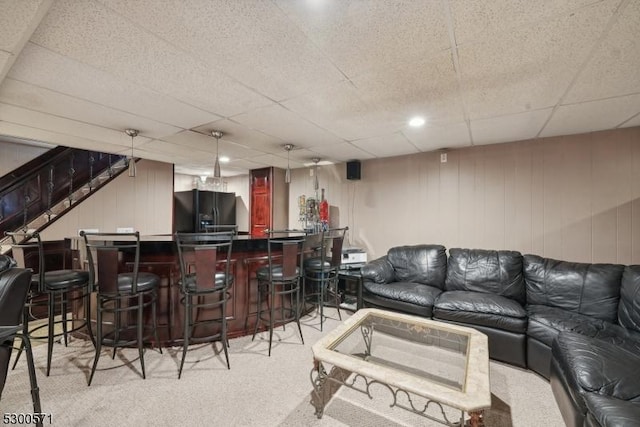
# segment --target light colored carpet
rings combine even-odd
[[[198,345],[190,348],[181,380],[177,379],[180,348],[167,348],[162,356],[157,350],[146,350],[147,379],[142,381],[136,349],[119,350],[114,361],[106,350],[102,355],[92,384],[89,388],[86,383],[94,352],[90,343],[74,339],[67,348],[56,343],[50,378],[44,375],[46,348],[38,345],[34,350],[43,411],[52,414],[53,425],[62,426],[177,426],[182,425],[275,426],[375,426],[438,425],[398,408],[390,408],[391,394],[385,389],[374,390],[374,400],[362,394],[343,387],[330,402],[322,419],[317,419],[310,403],[312,358],[311,345],[324,335],[319,330],[319,319],[316,313],[303,317],[304,346],[300,342],[295,325],[287,325],[286,330],[277,329],[271,357],[267,356],[268,334],[262,333],[252,342],[250,336],[231,340],[230,355],[231,370],[226,370],[220,344]],[[533,373],[491,361],[492,407],[486,417],[486,426],[563,426],[562,421],[547,381]],[[26,362],[21,360],[16,369],[9,374],[0,405],[2,413],[32,413]],[[339,324],[335,311],[329,311],[331,318],[325,320],[324,331],[329,331]]]

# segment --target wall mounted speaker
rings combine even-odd
[[[348,180],[360,180],[361,178],[361,164],[359,160],[356,160],[352,161],[348,161],[346,164],[347,169],[346,176]]]

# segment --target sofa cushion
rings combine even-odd
[[[527,305],[527,310],[529,318],[527,331],[527,335],[538,340],[551,347],[553,341],[561,331],[578,331],[592,337],[598,330],[603,329],[603,321],[599,319],[594,319],[578,313],[544,305]]]
[[[442,291],[434,287],[413,282],[396,282],[389,284],[380,284],[372,282],[365,282],[363,285],[364,289],[369,293],[389,299],[396,300],[420,306],[428,307],[432,307],[436,298]]]
[[[631,369],[640,365],[640,355],[619,347],[614,344],[598,339],[571,332],[562,332],[553,344],[553,355],[570,382],[580,388],[577,392],[592,392],[602,395],[640,403],[640,369]]]
[[[625,328],[619,325],[553,307],[530,305],[526,307],[529,317],[527,335],[551,346],[554,338],[561,332],[565,331],[578,333],[584,336],[601,340],[631,351],[640,352],[640,333]]]
[[[640,265],[632,265],[626,266],[622,278],[621,292],[620,301],[618,309],[618,322],[624,327],[640,333]]]
[[[587,409],[590,415],[584,425],[593,426],[611,426],[640,427],[640,403],[632,401],[623,400],[608,396],[595,393],[585,393],[584,398]]]
[[[433,312],[434,318],[476,325],[486,326],[518,333],[526,333],[527,321],[527,314],[525,310],[520,304],[513,300],[498,295],[465,291],[445,291],[436,298]]]
[[[445,287],[446,291],[470,291],[495,294],[516,300],[522,304],[525,304],[525,290],[522,272],[523,265],[521,253],[514,251],[504,251],[454,248],[449,250],[449,255]]]
[[[435,287],[439,289],[443,289],[447,265],[446,248],[441,245],[416,245],[414,246],[406,246],[394,247],[389,250],[387,254],[387,260],[392,265],[395,272],[395,281],[400,282],[414,282]]]
[[[617,322],[621,282],[624,266],[611,264],[596,264],[578,263],[555,260],[534,255],[524,255],[524,276],[526,287],[527,304],[555,307],[613,323]]]

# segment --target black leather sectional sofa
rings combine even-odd
[[[362,284],[358,307],[375,307],[408,313],[475,328],[488,335],[490,358],[533,370],[551,381],[552,389],[566,424],[572,426],[640,426],[640,266],[576,263],[522,254],[518,252],[456,248],[448,251],[442,245],[418,245],[391,248],[386,255],[369,263],[362,268]]]

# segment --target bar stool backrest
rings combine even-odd
[[[45,292],[45,283],[44,279],[45,269],[44,248],[39,232],[5,232],[5,235],[11,237],[12,257],[16,262],[18,267],[23,268],[29,268],[33,273],[38,282],[37,292]]]
[[[338,228],[330,229],[322,233],[325,244],[323,247],[323,255],[325,260],[329,262],[332,268],[336,268],[340,266],[342,262],[342,252],[344,241],[348,227]]]
[[[289,278],[300,275],[304,253],[304,246],[308,235],[305,231],[291,230],[268,230],[268,257],[270,276],[273,277],[273,270],[276,265],[282,265],[282,278]],[[282,257],[281,262],[273,262],[280,253]]]
[[[90,283],[99,293],[115,295],[119,293],[118,284],[118,274],[125,272],[133,273],[131,284],[131,293],[137,293],[140,250],[140,239],[139,232],[127,233],[98,233],[81,231],[80,235],[84,238],[89,271]],[[134,253],[134,261],[131,270],[127,272],[123,260],[123,256],[125,252]]]
[[[200,289],[211,289],[216,287],[216,274],[218,270],[218,260],[225,260],[224,272],[226,280],[224,287],[228,285],[231,279],[230,273],[231,255],[233,240],[236,234],[237,226],[227,226],[231,227],[224,231],[197,233],[176,233],[175,238],[178,251],[182,281],[181,285],[186,287],[188,276],[195,274],[196,286]]]

